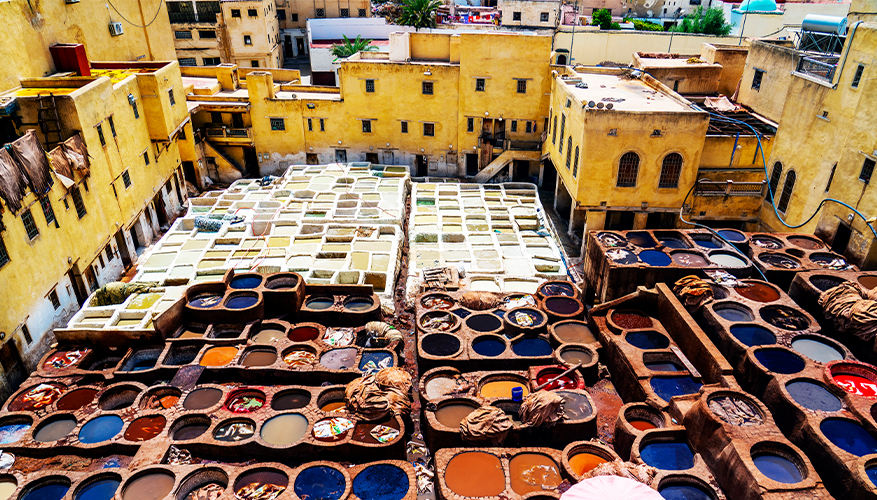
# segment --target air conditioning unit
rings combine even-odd
[[[119,22],[111,22],[109,25],[109,30],[111,35],[114,36],[119,36],[123,34],[124,34],[123,28],[121,23]]]

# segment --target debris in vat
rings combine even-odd
[[[190,452],[186,450],[181,449],[171,445],[169,451],[167,460],[167,464],[174,465],[187,465],[192,463],[192,456]]]
[[[350,328],[327,328],[326,332],[322,338],[323,342],[331,346],[340,347],[348,346],[354,343],[355,337],[354,329]]]
[[[354,422],[345,418],[336,417],[320,421],[314,425],[313,432],[315,437],[324,439],[328,439],[336,437],[348,431],[354,427]]]
[[[370,435],[380,443],[386,443],[391,441],[396,438],[399,434],[398,430],[388,426],[381,425],[377,425],[370,431]]]

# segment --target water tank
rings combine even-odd
[[[832,16],[813,14],[807,14],[802,22],[802,30],[821,33],[828,33],[840,35],[845,35],[847,27],[847,17]]]

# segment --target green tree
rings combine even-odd
[[[727,36],[734,25],[726,22],[724,16],[723,11],[719,8],[710,8],[705,11],[701,5],[694,12],[686,15],[680,24],[671,28],[670,31],[676,32],[693,33],[698,33],[723,36]]]
[[[417,29],[424,28],[436,28],[436,13],[439,7],[442,5],[440,0],[406,0],[402,6],[402,12],[397,21],[397,24],[411,26]]]
[[[601,30],[616,30],[620,29],[619,23],[612,21],[611,11],[608,9],[598,9],[593,14],[591,25],[599,25]]]
[[[361,51],[374,51],[379,49],[375,46],[370,45],[372,39],[363,39],[358,35],[355,40],[352,41],[347,37],[343,35],[343,43],[331,46],[331,54],[337,58],[346,58]]]

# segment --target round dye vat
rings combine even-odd
[[[506,348],[506,344],[501,340],[497,338],[482,337],[473,342],[472,347],[475,352],[481,356],[494,357],[503,353]]]
[[[301,392],[287,392],[276,394],[272,400],[272,409],[279,411],[303,408],[308,405],[311,399],[310,394]]]
[[[516,311],[510,312],[507,317],[510,321],[519,326],[534,327],[542,326],[546,321],[545,316],[539,311],[528,309],[520,309]]]
[[[421,347],[425,353],[435,356],[449,356],[458,352],[460,348],[460,342],[458,338],[452,335],[439,333],[427,335],[421,339]]]
[[[285,330],[280,327],[265,327],[250,339],[257,344],[268,344],[282,340],[284,336]]]
[[[245,354],[243,360],[241,361],[241,365],[249,367],[260,367],[273,365],[277,359],[277,355],[275,351],[261,350],[251,350]]]
[[[31,426],[30,424],[8,424],[0,426],[0,444],[6,444],[19,441],[27,432]]]
[[[877,486],[877,466],[869,466],[871,467],[867,467],[865,471],[867,476],[872,483],[873,485]]]
[[[564,399],[564,415],[569,420],[579,420],[589,417],[593,412],[592,408],[588,399],[584,395],[577,393],[565,391],[559,391],[556,393]]]
[[[782,329],[794,331],[799,331],[807,329],[810,325],[809,320],[797,311],[789,307],[783,306],[771,306],[760,309],[760,314],[762,319],[775,326]]]
[[[746,239],[745,235],[738,231],[734,230],[719,230],[718,233],[721,237],[728,241],[733,242],[744,242]]]
[[[228,346],[220,346],[218,347],[213,347],[207,350],[202,357],[199,364],[206,367],[213,367],[224,366],[228,364],[237,356],[238,350],[236,347]]]
[[[754,318],[750,311],[727,305],[723,307],[714,307],[715,314],[728,321],[739,322],[745,322],[752,321]]]
[[[800,483],[803,479],[801,472],[797,465],[787,458],[778,455],[768,454],[764,454],[753,457],[753,462],[757,469],[765,476],[775,481],[788,484]]]
[[[8,409],[12,411],[34,411],[52,404],[66,391],[66,386],[55,383],[43,383],[32,387],[19,394],[9,405]]]
[[[564,375],[542,388],[545,390],[568,389],[575,388],[577,384],[576,380],[572,376]],[[559,369],[544,369],[539,372],[537,376],[537,386],[544,384],[564,373]]]
[[[641,331],[628,333],[625,337],[625,340],[630,344],[637,348],[646,350],[651,349],[665,349],[670,345],[670,341],[666,336],[654,331]]]
[[[592,343],[598,341],[586,323],[578,321],[567,321],[558,323],[553,326],[553,330],[556,337],[563,343]]]
[[[191,300],[188,304],[190,307],[202,309],[211,308],[217,306],[221,301],[223,297],[216,295],[209,294],[207,295],[203,295]]]
[[[455,304],[454,300],[450,297],[441,295],[428,295],[421,300],[422,305],[427,308],[436,309],[451,309]]]
[[[283,359],[284,362],[291,367],[308,366],[316,362],[316,353],[306,349],[291,349],[285,352]]]
[[[229,298],[225,303],[225,307],[229,309],[245,309],[256,305],[259,300],[257,296],[251,295],[238,295]]]
[[[460,423],[477,408],[469,404],[449,404],[440,407],[436,410],[435,415],[436,419],[443,425],[450,428],[455,429],[459,428]]]
[[[858,277],[858,282],[863,286],[868,289],[872,289],[877,288],[877,276],[869,275],[866,275]]]
[[[300,327],[293,328],[288,335],[289,339],[295,342],[303,342],[315,340],[319,337],[320,332],[318,328],[310,326],[298,326]]]
[[[529,391],[526,385],[520,382],[509,380],[498,380],[494,381],[488,382],[481,387],[480,392],[481,396],[487,398],[503,398],[510,399],[511,395],[512,389],[518,387],[522,388],[524,396],[528,395]]]
[[[729,268],[737,268],[744,267],[747,265],[745,261],[739,257],[730,253],[716,252],[709,255],[709,260],[713,263],[719,266]]]
[[[300,472],[297,477],[294,486],[294,491],[299,498],[310,500],[339,500],[346,489],[346,481],[343,474],[335,468],[322,466],[308,468]]]
[[[222,390],[207,387],[209,388],[200,388],[195,390],[188,394],[183,403],[183,407],[187,410],[200,410],[212,407],[219,402],[223,394]]]
[[[569,297],[547,297],[544,303],[547,310],[553,313],[563,315],[569,315],[577,313],[581,310],[581,304],[573,298]]]
[[[378,369],[383,366],[392,366],[392,356],[390,353],[381,351],[382,352],[363,352],[358,369],[363,372],[379,370]]]
[[[230,288],[237,289],[252,289],[258,287],[262,282],[262,277],[257,275],[243,275],[241,276],[237,276],[232,279],[229,285]]]
[[[847,452],[860,457],[871,454],[877,453],[877,440],[863,427],[857,423],[848,420],[836,419],[826,419],[820,425],[820,429],[824,436],[832,443]]]
[[[647,420],[641,419],[628,419],[627,421],[631,426],[640,431],[644,431],[657,428],[659,427],[652,422]]]
[[[166,424],[165,416],[157,415],[153,416],[140,417],[130,423],[124,434],[124,438],[129,441],[145,441],[156,437],[164,428]]]
[[[499,458],[495,455],[489,453],[476,451],[460,453],[450,460],[445,471],[445,481],[449,489],[459,495],[469,497],[478,497],[497,496],[505,490],[505,478],[502,465]]]
[[[793,340],[791,345],[792,349],[799,353],[804,355],[813,360],[822,363],[844,359],[843,354],[829,344],[815,339],[807,338]]]
[[[309,299],[305,302],[305,306],[313,310],[326,310],[334,306],[334,297],[314,297]]]
[[[56,352],[45,361],[43,365],[45,369],[49,370],[54,369],[63,369],[71,366],[76,363],[86,354],[91,350],[88,349],[76,349],[78,350],[58,351]]]
[[[597,237],[605,246],[610,247],[614,247],[625,246],[627,243],[624,237],[620,235],[612,233],[605,232],[597,234]]]
[[[659,267],[664,267],[670,264],[672,260],[669,255],[661,251],[655,250],[644,250],[639,253],[639,257],[641,261],[652,266]]]
[[[77,420],[72,416],[65,416],[52,420],[39,426],[34,434],[34,440],[41,442],[54,442],[69,435],[77,425]]]
[[[663,487],[658,490],[661,496],[667,500],[713,500],[713,496],[702,489],[702,488],[688,484],[673,484]]]
[[[344,308],[350,311],[356,312],[360,312],[368,310],[374,306],[374,302],[372,298],[366,297],[355,297],[347,300],[344,304]]]
[[[616,311],[611,314],[611,320],[622,329],[634,329],[647,328],[652,326],[652,319],[644,314],[633,312],[620,312]]]
[[[815,287],[821,292],[823,292],[840,285],[846,281],[832,276],[813,276],[809,278],[810,283]]]
[[[229,399],[226,405],[226,409],[234,413],[252,413],[258,411],[264,406],[265,400],[265,394],[247,391],[241,391],[232,395]]]
[[[497,330],[502,326],[502,322],[496,315],[490,314],[472,314],[465,320],[466,326],[475,331],[480,332],[489,332]]]
[[[795,269],[800,268],[800,263],[794,259],[785,255],[773,253],[766,253],[758,256],[759,260],[772,266],[785,269]]]
[[[173,434],[173,439],[178,441],[185,440],[195,439],[204,434],[209,428],[209,424],[196,423],[183,426],[176,430]]]
[[[57,483],[53,483],[37,487],[32,489],[22,496],[20,500],[60,500],[65,496],[69,489],[69,484]]]
[[[79,431],[79,442],[86,444],[90,444],[102,442],[109,440],[118,435],[124,425],[123,421],[120,417],[113,415],[104,415],[96,418],[86,423]]]
[[[806,365],[803,359],[792,353],[782,349],[768,349],[761,349],[755,352],[755,358],[768,370],[775,373],[784,374],[792,374],[797,373],[804,369]]]
[[[6,500],[11,497],[12,493],[18,488],[18,484],[14,476],[8,475],[0,477],[0,500]]]
[[[623,265],[627,265],[637,263],[638,259],[636,255],[628,250],[616,248],[606,252],[607,257],[615,263]]]
[[[549,342],[540,338],[523,338],[512,345],[513,352],[518,356],[529,357],[549,356],[554,352]]]
[[[640,450],[640,457],[646,464],[662,470],[686,470],[692,468],[694,464],[694,455],[687,443],[673,442],[656,442],[647,445]]]
[[[300,440],[307,432],[309,422],[303,415],[297,414],[284,414],[272,418],[266,421],[262,426],[260,435],[263,440],[268,443],[277,446],[288,446]]]
[[[676,252],[671,255],[671,259],[675,264],[686,267],[704,267],[710,263],[701,255],[690,252]]]
[[[568,365],[573,366],[580,363],[583,366],[590,364],[593,360],[593,356],[588,352],[583,350],[571,348],[566,348],[561,351],[560,354],[561,359]]]
[[[436,376],[430,378],[427,382],[425,388],[426,394],[428,399],[433,399],[456,392],[460,389],[459,379],[445,376]]]
[[[656,246],[656,242],[650,234],[646,232],[628,232],[626,236],[629,242],[633,243],[635,246],[643,248],[650,248]]]
[[[771,345],[776,344],[776,336],[770,331],[762,326],[754,325],[732,325],[730,329],[731,334],[742,343],[748,346]]]
[[[688,376],[682,376],[680,377],[652,377],[650,381],[650,385],[658,396],[664,400],[669,402],[672,397],[681,395],[694,394],[698,392],[703,385]]]
[[[717,249],[723,246],[721,243],[717,242],[712,239],[695,239],[693,238],[698,247],[710,249]]]
[[[767,303],[776,301],[780,299],[780,293],[772,287],[763,283],[748,283],[749,286],[743,286],[734,288],[734,291],[738,294],[748,299],[763,303]]]
[[[681,238],[670,237],[660,238],[660,243],[664,246],[668,248],[675,249],[683,249],[690,248],[688,244],[684,242]]]
[[[558,471],[558,466],[551,458],[546,455],[535,453],[522,453],[512,457],[509,463],[509,468],[512,490],[520,495],[524,495],[531,492],[556,489],[560,484],[562,480]]]
[[[159,471],[155,471],[141,476],[127,484],[122,493],[122,500],[160,500],[166,497],[172,490],[175,483],[175,476],[169,472]]]
[[[208,482],[200,485],[190,491],[182,500],[208,500],[217,498],[224,493],[227,486],[225,483],[213,482]]]
[[[82,388],[69,392],[58,401],[56,408],[60,410],[73,411],[77,410],[91,403],[99,390],[88,388]]]
[[[214,432],[213,436],[215,440],[225,442],[239,442],[253,437],[255,433],[255,424],[250,421],[236,421],[220,425]]]
[[[540,293],[545,296],[563,296],[572,297],[575,295],[575,291],[572,285],[565,283],[550,282],[543,285],[540,290]]]
[[[289,481],[287,476],[281,472],[274,470],[266,470],[262,469],[245,473],[236,480],[234,485],[235,493],[235,497],[241,500],[272,500],[282,493],[288,485]]]
[[[139,371],[143,371],[151,369],[154,367],[157,361],[157,357],[149,357],[136,362],[129,370],[135,372]]]
[[[361,500],[400,500],[406,496],[410,486],[410,481],[405,471],[395,465],[387,464],[377,464],[368,467],[361,471],[353,480],[352,489],[354,495]]]
[[[574,455],[568,459],[570,466],[577,475],[581,476],[602,464],[608,462],[608,460],[598,455],[590,453],[580,453],[575,455]]]
[[[394,418],[389,417],[381,421],[375,422],[363,422],[357,423],[354,429],[350,440],[362,443],[373,444],[381,444],[389,442],[395,439],[399,434],[399,425]]]
[[[333,349],[323,354],[320,359],[320,364],[329,369],[340,370],[352,368],[355,364],[355,359],[358,353],[357,348],[343,348],[339,349]]]
[[[806,381],[795,381],[786,385],[786,389],[794,401],[808,409],[830,412],[839,411],[842,407],[840,399],[820,384]]]
[[[810,238],[795,236],[787,238],[790,243],[800,248],[803,248],[809,250],[817,250],[823,248],[824,245],[822,243]]]
[[[814,254],[809,257],[810,261],[824,268],[836,268],[839,263],[842,267],[848,265],[845,259],[836,255],[823,253],[824,254]]]
[[[774,238],[760,235],[761,236],[755,236],[751,238],[752,244],[758,247],[766,249],[781,249],[784,245],[780,241]]]
[[[74,500],[112,500],[120,484],[120,480],[113,478],[106,478],[92,482],[78,490],[74,496]]]
[[[846,391],[856,395],[872,398],[877,397],[877,383],[867,378],[855,375],[847,374],[838,374],[833,376],[832,380]]]

